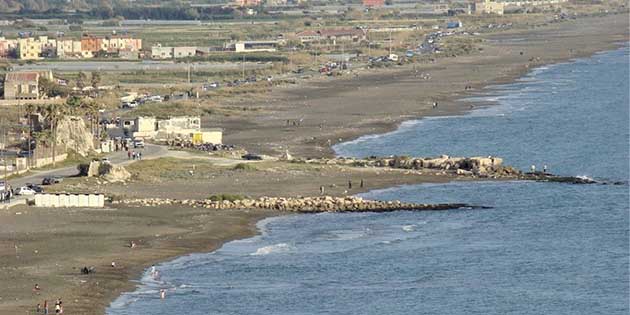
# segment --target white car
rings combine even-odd
[[[36,191],[28,187],[24,186],[16,189],[15,194],[20,195],[32,195],[36,194]]]

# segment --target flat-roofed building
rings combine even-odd
[[[151,49],[151,58],[154,59],[172,59],[173,57],[173,47],[155,46],[154,45]]]
[[[173,47],[173,57],[176,58],[182,58],[193,57],[195,56],[197,51],[197,47]]]

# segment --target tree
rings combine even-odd
[[[58,104],[51,104],[44,108],[44,116],[48,122],[50,126],[50,130],[52,134],[52,158],[53,166],[57,165],[56,164],[56,157],[57,135],[57,131],[59,122],[65,117],[66,113],[66,106]]]
[[[99,83],[100,83],[101,79],[100,73],[96,72],[98,71],[93,71],[91,74],[91,86],[95,89],[97,88]]]
[[[66,100],[67,110],[71,115],[76,115],[78,111],[82,106],[82,100],[80,97],[76,96],[71,96]]]
[[[76,84],[77,87],[82,90],[86,85],[87,79],[87,75],[83,72],[79,72]]]
[[[68,91],[66,88],[59,85],[55,83],[54,82],[42,77],[40,77],[39,82],[39,88],[40,94],[50,97],[55,97],[57,96],[64,97],[68,95]]]

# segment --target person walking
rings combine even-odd
[[[352,183],[350,179],[348,182],[348,189],[352,189]]]

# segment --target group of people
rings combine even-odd
[[[344,192],[347,193],[348,193],[348,190],[351,190],[353,187],[353,182],[350,180],[348,180],[348,183],[347,188],[349,189]],[[320,186],[320,195],[324,195],[325,193],[325,186],[321,185],[323,186]],[[362,178],[359,183],[359,187],[362,188],[364,188],[364,181]],[[334,188],[334,185],[333,186]]]
[[[548,169],[547,165],[543,165],[543,169],[542,172],[543,174],[547,174]],[[530,169],[531,171],[531,173],[536,173],[536,167],[535,165],[531,165]]]
[[[42,305],[38,303],[37,306],[36,312],[37,314],[41,313],[47,315],[49,314],[49,308],[48,301],[44,299],[43,307]],[[54,309],[54,313],[57,314],[63,314],[63,309],[62,302],[61,298],[58,298],[55,303]]]
[[[142,153],[143,152],[139,151],[138,152],[129,150],[127,151],[128,159],[133,160],[141,160],[142,158]]]
[[[8,186],[3,189],[5,190],[0,191],[0,201],[4,201],[9,202],[14,195],[14,192],[11,186]]]

